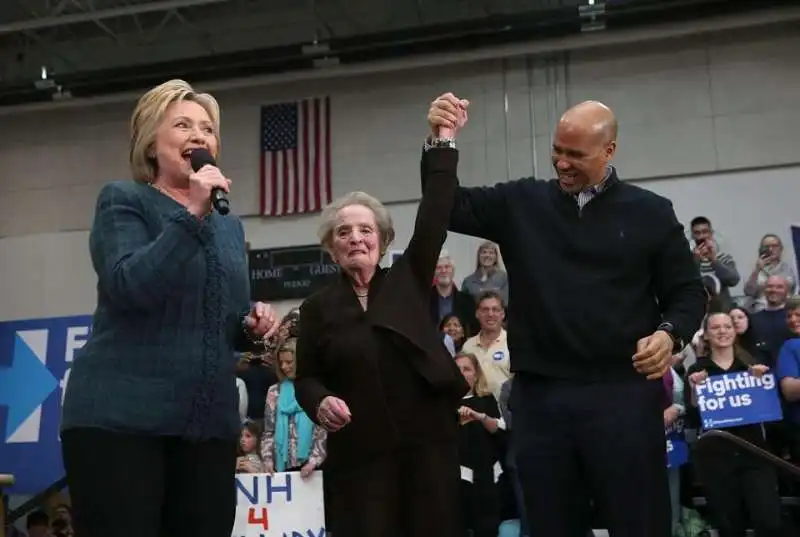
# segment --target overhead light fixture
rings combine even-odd
[[[316,41],[302,46],[301,48],[302,54],[309,56],[320,56],[330,52],[330,46],[326,43],[320,43]]]

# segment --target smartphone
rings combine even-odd
[[[764,258],[769,257],[770,253],[770,247],[768,246],[761,246],[759,250],[759,256],[760,258]]]

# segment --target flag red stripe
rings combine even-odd
[[[298,151],[299,150],[295,149],[291,151],[293,162],[293,184],[294,190],[293,195],[293,211],[295,214],[300,212],[300,195],[299,168],[299,158]]]
[[[311,190],[309,147],[309,111],[308,100],[303,100],[301,114],[303,119],[302,138],[303,175],[304,187],[304,207],[305,211],[311,211],[310,188]]]
[[[325,132],[325,201],[326,205],[332,201],[332,184],[331,179],[332,175],[331,164],[331,118],[330,97],[325,97],[325,120],[324,122]]]
[[[277,153],[273,153],[271,157],[270,176],[271,189],[269,194],[270,196],[271,207],[270,214],[274,215],[277,214],[278,208],[277,188],[278,186],[278,172]]]
[[[260,188],[260,197],[259,204],[260,202],[259,214],[264,215],[266,210],[266,194],[265,190],[266,170],[266,163],[267,155],[262,152],[260,160],[260,173],[261,181]]]
[[[318,211],[321,209],[321,197],[320,193],[321,183],[321,157],[320,153],[321,145],[320,114],[320,103],[319,99],[314,99],[314,151],[315,155],[314,162],[314,209]]]
[[[290,175],[289,156],[289,151],[285,150],[281,152],[282,160],[282,175],[283,187],[281,195],[282,201],[282,205],[281,214],[287,214],[289,210]]]

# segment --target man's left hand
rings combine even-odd
[[[269,305],[262,302],[257,302],[253,304],[250,312],[245,318],[245,325],[248,331],[255,337],[266,339],[270,337],[276,332],[279,327],[275,310]]]
[[[638,372],[646,375],[649,380],[662,378],[669,370],[672,364],[673,341],[670,335],[665,331],[659,330],[651,335],[641,339],[637,343],[637,351],[633,358],[633,363],[634,367]]]

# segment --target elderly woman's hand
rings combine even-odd
[[[329,432],[335,432],[342,428],[350,422],[351,418],[351,414],[347,405],[342,399],[332,396],[328,396],[323,399],[318,408],[317,413],[318,422]]]
[[[255,337],[265,339],[270,337],[278,330],[279,326],[277,319],[275,310],[269,305],[262,302],[257,302],[253,304],[250,313],[244,318],[245,328]]]

